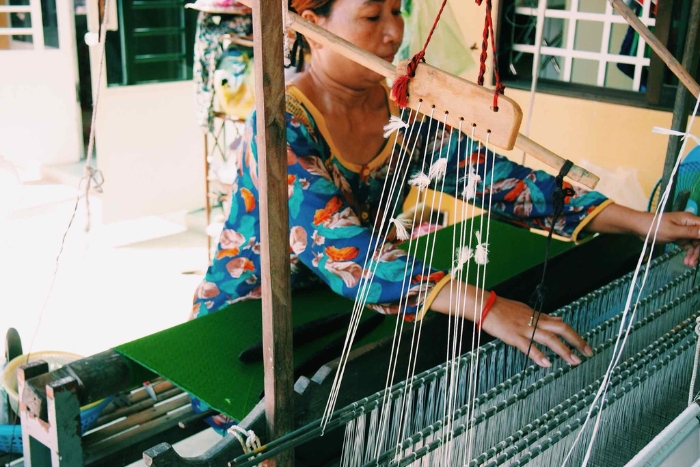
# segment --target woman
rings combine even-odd
[[[399,114],[389,98],[383,77],[309,39],[310,64],[287,87],[287,110],[288,168],[292,283],[295,288],[322,281],[338,293],[354,299],[366,256],[385,178],[399,169],[391,165],[394,135],[387,141],[382,131],[390,116]],[[251,116],[243,140],[236,149],[238,177],[233,187],[231,212],[220,240],[217,256],[196,293],[193,314],[199,317],[236,301],[260,297],[259,225],[255,133],[255,115]],[[392,61],[402,41],[403,27],[399,0],[291,0],[292,8],[306,19],[387,60]],[[450,293],[457,293],[446,271],[429,270],[419,261],[414,261],[387,242],[382,251],[382,272],[375,272],[374,282],[380,285],[370,294],[368,306],[385,313],[401,313],[410,319],[420,319],[428,309],[449,314]],[[540,171],[532,171],[497,155],[493,187],[478,185],[479,196],[485,191],[493,196],[494,213],[525,226],[550,228],[554,178]],[[575,239],[593,232],[647,234],[652,215],[617,206],[598,193],[575,189],[575,195],[567,199],[562,218],[554,227],[556,233]],[[484,331],[526,352],[532,328],[528,326],[532,310],[526,305],[499,297],[482,325]],[[548,347],[572,365],[582,362],[560,338],[588,357],[593,352],[583,339],[560,319],[542,315],[534,340]],[[677,241],[687,247],[686,265],[696,264],[700,250],[700,219],[686,213],[674,213],[664,216],[657,240],[664,242]],[[455,178],[465,175],[465,167],[473,163],[484,181],[484,161],[492,159],[484,153],[458,154],[456,139],[461,138],[461,148],[469,147],[467,137],[453,132],[446,187],[454,186]],[[413,265],[411,274],[430,277],[429,294],[420,304],[410,300],[399,311],[406,262]],[[431,142],[425,131],[410,141],[403,141],[407,130],[398,135],[399,142],[412,149],[410,173],[425,170],[421,149]],[[544,368],[552,364],[534,345],[529,358]],[[536,190],[541,192],[545,203],[534,206],[526,200]],[[408,190],[397,190],[398,203],[388,204],[399,207]],[[478,290],[467,285],[469,300],[473,300]]]

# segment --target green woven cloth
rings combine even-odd
[[[263,363],[243,364],[238,359],[239,352],[262,340],[261,301],[255,300],[237,303],[223,310],[117,347],[117,351],[204,401],[214,409],[237,419],[242,419],[255,405],[263,388]],[[489,288],[542,262],[545,249],[546,237],[493,220],[490,233],[490,260],[485,284]],[[351,312],[354,303],[326,289],[296,292],[293,297],[293,321],[295,326],[331,313]],[[438,268],[449,268],[451,260],[453,227],[438,230],[432,265]],[[295,349],[294,361],[298,364],[335,339],[344,335],[342,330]],[[389,336],[394,332],[395,318],[390,318],[362,340],[355,343],[355,347]],[[571,243],[553,241],[551,255],[556,255],[572,247]],[[418,242],[418,256],[424,256],[426,239]],[[476,268],[471,267],[469,282],[474,283]],[[363,319],[369,318],[372,312],[367,311]]]

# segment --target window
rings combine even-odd
[[[545,13],[538,82],[539,91],[602,99],[625,104],[665,107],[672,107],[677,81],[659,58],[654,55],[649,47],[613,8],[607,0],[548,0]],[[503,81],[509,86],[529,89],[531,84],[537,21],[537,0],[508,0],[502,3],[499,63]],[[689,0],[652,0],[641,2],[627,2],[643,23],[654,32],[677,58],[682,59],[683,41],[688,24]]]
[[[121,0],[119,4],[119,31],[107,31],[107,43],[108,85],[132,85],[156,82],[187,80],[192,78],[194,32],[197,12],[183,8],[188,1],[182,0]]]
[[[0,0],[0,50],[30,50],[59,47],[56,0]]]

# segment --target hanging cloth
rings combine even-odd
[[[195,112],[198,125],[207,130],[212,131],[215,110],[214,99],[216,84],[217,70],[222,63],[222,58],[226,51],[226,59],[222,67],[223,72],[218,74],[220,87],[225,78],[224,88],[230,83],[240,88],[230,92],[231,100],[235,102],[236,96],[240,96],[241,86],[247,83],[252,83],[252,50],[245,51],[245,47],[233,45],[224,50],[222,37],[226,35],[235,35],[246,38],[252,36],[252,15],[233,15],[211,14],[200,12],[197,22],[194,51],[193,77],[195,85]],[[230,79],[233,73],[234,77]]]
[[[439,26],[434,33],[429,50],[429,64],[449,73],[458,76],[474,68],[475,62],[463,36],[449,3],[445,8]],[[397,55],[400,60],[410,59],[413,55],[423,47],[423,42],[427,36],[435,20],[435,15],[440,7],[441,0],[403,0],[403,12],[405,20],[405,30],[404,39]]]

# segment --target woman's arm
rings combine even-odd
[[[420,129],[425,134],[420,138],[412,160],[412,172],[422,171],[427,174],[432,163],[439,158],[447,158],[447,173],[444,181],[433,182],[433,188],[454,196],[455,186],[460,185],[457,191],[461,199],[465,178],[470,177],[470,169],[476,172],[478,179],[476,198],[469,201],[480,207],[485,197],[485,205],[492,201],[493,210],[500,218],[520,226],[544,230],[550,230],[554,208],[555,178],[544,171],[536,170],[518,164],[485,148],[483,144],[473,141],[467,136],[454,130],[443,139],[441,134],[428,134],[425,123]],[[576,240],[580,237],[583,226],[606,205],[610,202],[605,196],[597,192],[573,187],[568,182],[564,182],[564,187],[573,189],[575,195],[565,198],[563,212],[553,227],[556,234]],[[426,146],[428,150],[428,160],[423,162]]]
[[[685,264],[690,267],[697,264],[700,253],[700,218],[686,212],[665,213],[662,217],[655,240],[660,243],[674,242],[686,250]],[[638,211],[615,204],[611,204],[603,208],[583,229],[592,232],[623,234],[630,234],[645,238],[653,222],[654,213]]]
[[[494,303],[490,312],[482,322],[482,329],[489,334],[500,339],[507,344],[520,349],[523,353],[527,353],[533,328],[529,324],[533,310],[525,304],[498,297]],[[536,343],[547,346],[567,362],[573,365],[581,364],[581,359],[559,338],[562,338],[581,353],[589,357],[593,355],[592,349],[575,331],[560,318],[542,314],[540,317],[534,339]],[[458,298],[462,301],[460,317],[476,323],[480,318],[481,310],[475,306],[477,302],[476,297],[481,297],[482,291],[473,286],[454,281],[441,289],[431,306],[431,310],[445,314],[456,315],[456,305]],[[530,351],[530,358],[541,367],[547,368],[552,364],[534,344]]]

